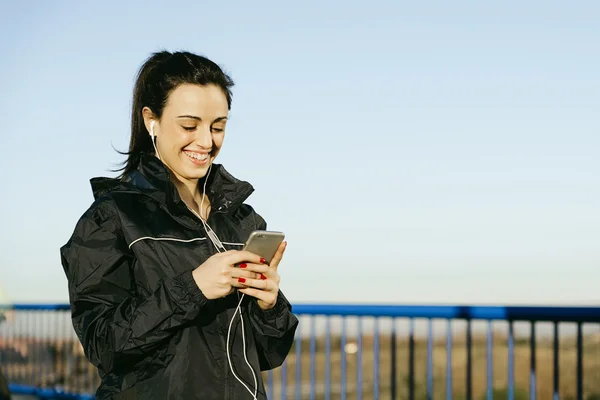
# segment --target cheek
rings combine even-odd
[[[218,135],[215,135],[213,138],[213,142],[216,148],[220,149],[224,141],[224,135],[222,134]]]
[[[189,136],[184,133],[170,133],[167,135],[165,135],[165,145],[170,149],[174,151],[181,151],[181,149],[190,144]]]

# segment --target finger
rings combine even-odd
[[[279,283],[279,276],[276,269],[270,267],[265,265],[249,264],[241,264],[240,268],[244,266],[243,268],[259,274],[259,276],[255,279],[263,279],[261,280],[271,279],[278,283]]]
[[[259,273],[265,274],[271,270],[268,265],[261,264],[245,263],[241,263],[237,268],[243,269],[254,272]]]
[[[266,280],[267,279],[274,281],[274,282],[279,283],[280,279],[279,275],[276,269],[269,267],[268,267],[266,272],[259,273],[261,274],[260,279]]]
[[[253,297],[259,300],[261,300],[267,303],[269,303],[273,301],[273,294],[269,292],[257,289],[251,287],[248,287],[244,288],[238,289],[238,291],[245,294]]]
[[[254,279],[261,279],[262,274],[244,269],[232,267],[231,268],[230,276],[233,278],[237,278],[236,279],[240,277]]]
[[[276,270],[277,270],[278,266],[282,259],[285,252],[285,250],[287,246],[287,242],[283,241],[280,245],[277,251],[271,261],[270,266],[272,268]]]
[[[236,251],[227,255],[228,264],[233,265],[243,263],[264,264],[264,259],[257,255],[253,253],[244,250]]]
[[[243,289],[248,287],[243,283],[239,282],[239,278],[231,278],[230,283],[231,286],[238,289]]]
[[[240,277],[241,278],[230,278],[230,280],[229,284],[234,287],[240,289],[249,287],[248,282],[253,281],[261,281],[260,279],[256,279]],[[263,280],[262,282],[267,282]],[[264,289],[260,289],[258,290],[262,290]]]
[[[276,283],[277,284],[279,284],[280,280],[280,277],[276,269],[271,268],[269,272],[265,274],[263,274],[267,279],[272,281]],[[261,279],[263,279],[262,276]]]
[[[274,286],[273,282],[272,282],[268,280],[257,279],[245,278],[239,278],[237,282],[242,284],[246,287],[251,287],[265,291],[272,291],[272,290]]]

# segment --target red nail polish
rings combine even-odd
[[[266,280],[267,279],[265,275],[261,274],[261,278],[262,280]]]
[[[243,263],[238,266],[241,268],[247,268],[247,264],[245,263]]]
[[[246,281],[246,279],[242,277],[240,277],[239,279],[238,277],[238,282],[241,283],[245,283]]]
[[[263,264],[266,264],[267,263],[265,259],[264,258],[260,258],[260,262]]]

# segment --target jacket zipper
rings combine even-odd
[[[227,359],[224,364],[224,368],[225,384],[226,388],[225,393],[226,395],[225,400],[229,400],[232,396],[232,386],[230,380],[229,362]],[[210,216],[205,220],[202,219],[200,215],[196,212],[184,202],[184,203],[188,209],[195,217],[199,219],[203,229],[206,233],[208,237],[210,235],[204,224],[208,224],[208,220]],[[228,318],[226,319],[229,320],[229,316],[227,312],[228,309],[227,304],[227,300],[222,298],[223,299],[218,299],[219,302],[224,303],[225,309],[225,314]],[[227,342],[226,335],[224,341],[222,338],[222,342],[224,345],[225,351],[227,354],[227,347],[230,345]],[[220,313],[217,317],[221,326],[223,325],[223,322]],[[220,209],[211,214],[218,213],[223,213]],[[219,250],[213,242],[213,244],[219,253]]]

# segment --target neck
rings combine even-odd
[[[192,209],[197,213],[206,215],[205,211],[209,203],[208,199],[209,198],[205,197],[203,206],[205,210],[200,211],[200,205],[202,201],[202,194],[198,185],[198,179],[192,180],[183,179],[171,173],[171,179],[173,183],[177,189],[179,194],[181,198],[188,207]]]

